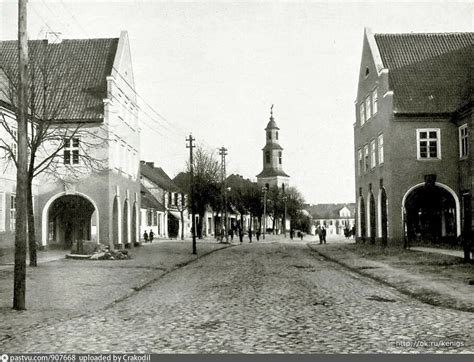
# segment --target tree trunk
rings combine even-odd
[[[204,214],[198,214],[199,216],[199,220],[197,226],[197,235],[199,239],[202,239],[202,229]]]
[[[184,210],[182,211],[180,211],[181,221],[181,240],[184,240]]]
[[[37,267],[37,248],[35,234],[34,216],[33,203],[32,182],[32,178],[29,174],[28,181],[28,197],[27,201],[28,235],[29,259],[29,265],[33,267]]]
[[[15,252],[14,277],[13,304],[13,309],[20,310],[26,310],[26,254],[27,232],[27,189],[28,185],[27,174],[28,157],[27,130],[28,96],[27,92],[28,84],[28,54],[27,31],[27,4],[26,0],[20,0],[18,3],[18,37],[19,81],[17,119],[17,165],[16,206]]]

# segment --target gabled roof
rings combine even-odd
[[[325,204],[305,205],[305,209],[309,212],[313,219],[336,219],[340,218],[339,212],[342,208],[347,207],[351,213],[351,218],[353,218],[355,214],[355,204],[353,203],[346,204],[340,203],[335,203],[333,204]]]
[[[102,120],[104,111],[103,99],[107,97],[107,86],[106,77],[111,75],[119,38],[109,38],[107,39],[66,39],[59,43],[50,43],[46,40],[33,40],[28,42],[30,62],[30,78],[34,74],[36,79],[35,87],[38,103],[42,98],[44,82],[40,79],[41,69],[46,69],[45,73],[48,80],[57,91],[51,92],[53,99],[46,102],[57,115],[53,119],[60,121],[93,121]],[[0,41],[0,68],[11,78],[16,80],[17,68],[17,41]]]
[[[163,189],[170,192],[180,192],[179,188],[171,179],[162,168],[158,167],[154,167],[153,163],[146,163],[142,160],[140,163],[140,169],[141,175],[147,178],[154,183]]]
[[[164,207],[151,193],[142,183],[141,186],[141,208],[148,209],[154,209],[158,211],[165,211]]]
[[[443,33],[411,34],[373,34],[384,66],[389,70],[389,88],[394,91],[394,111],[400,113],[449,113],[454,112],[470,100],[472,92],[472,66],[474,38],[474,33]]]

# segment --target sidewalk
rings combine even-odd
[[[429,304],[466,311],[474,312],[474,286],[468,284],[474,277],[474,265],[466,263],[457,255],[457,251],[449,250],[449,254],[442,251],[436,252],[430,248],[413,248],[406,250],[399,248],[387,248],[383,250],[378,246],[365,244],[361,245],[346,241],[334,240],[325,245],[317,243],[307,243],[308,246],[322,256],[343,266],[355,272],[372,278],[393,287],[402,292]]]
[[[27,267],[26,294],[26,311],[16,311],[11,309],[13,296],[13,265],[5,265],[0,268],[0,342],[4,340],[40,325],[50,324],[102,309],[106,309],[118,302],[127,298],[172,271],[208,254],[230,246],[225,244],[219,244],[214,241],[198,241],[197,246],[197,255],[192,255],[192,246],[190,241],[160,241],[130,249],[131,260],[81,260],[65,259],[66,250],[41,252],[43,256],[37,268]]]

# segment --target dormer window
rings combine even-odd
[[[368,76],[370,72],[368,67],[366,67],[365,74],[366,78]]]

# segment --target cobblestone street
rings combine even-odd
[[[301,242],[287,243],[272,242],[268,239],[264,242],[240,245],[216,251],[189,264],[174,270],[121,301],[81,316],[73,317],[43,326],[1,342],[1,349],[8,352],[144,352],[167,353],[306,353],[387,352],[474,352],[474,342],[472,332],[472,314],[428,305],[413,299],[377,282],[348,271],[340,266],[324,259]],[[438,345],[446,342],[456,344],[449,347]]]

